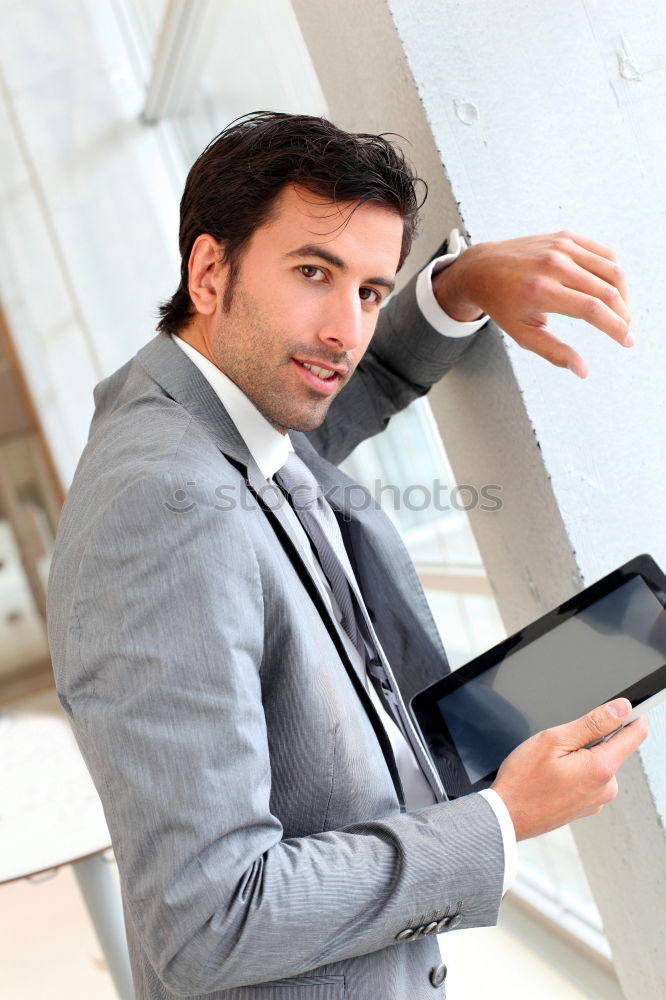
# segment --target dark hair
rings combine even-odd
[[[188,287],[188,262],[195,240],[201,233],[209,233],[221,243],[231,272],[224,303],[226,309],[237,273],[242,252],[255,230],[270,219],[274,201],[287,183],[297,184],[316,194],[341,202],[375,203],[394,209],[404,221],[399,268],[411,248],[419,211],[427,191],[426,183],[415,175],[400,149],[384,136],[346,133],[324,118],[273,112],[256,112],[235,121],[213,139],[193,165],[188,175],[180,207],[181,280],[175,295],[160,306],[159,331],[174,334],[185,327],[193,313]],[[418,182],[424,186],[424,197],[418,202],[415,187]]]

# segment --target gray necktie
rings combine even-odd
[[[324,497],[319,484],[311,472],[293,451],[288,460],[274,476],[289,496],[294,509],[317,553],[319,560],[341,612],[343,627],[363,656],[370,676],[414,753],[438,799],[446,796],[441,781],[412,723],[392,672],[369,618],[346,552],[339,527],[333,511]]]
[[[303,526],[315,549],[342,616],[342,625],[354,644],[358,646],[358,634],[352,596],[348,581],[348,574],[351,570],[341,534],[334,513],[325,499],[315,478],[307,467],[295,453],[291,452],[288,460],[274,476],[290,497],[292,506]]]

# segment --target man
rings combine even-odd
[[[537,238],[471,248],[433,279],[434,290],[408,288],[378,316],[411,243],[417,212],[414,178],[398,151],[382,138],[347,135],[320,118],[259,113],[229,127],[192,167],[181,205],[181,284],[162,312],[161,333],[96,391],[96,416],[62,518],[50,582],[49,631],[59,693],[102,799],[118,860],[136,996],[338,1000],[444,996],[444,974],[435,937],[442,930],[495,923],[516,841],[599,810],[616,793],[615,771],[646,735],[640,720],[592,751],[579,748],[615,728],[630,706],[622,701],[523,744],[504,764],[493,790],[447,803],[437,775],[409,724],[401,697],[447,672],[446,658],[411,564],[387,518],[373,507],[360,511],[346,503],[347,478],[332,465],[441,377],[468,341],[441,335],[422,315],[440,308],[462,323],[493,314],[527,346],[584,375],[584,362],[546,332],[544,314],[552,309],[588,317],[619,342],[629,335],[622,277],[609,251],[579,237]]]

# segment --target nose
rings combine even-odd
[[[328,296],[323,307],[319,325],[318,336],[321,342],[330,348],[352,352],[363,343],[364,335],[364,317],[361,300],[357,292],[355,295],[347,294],[336,296]]]

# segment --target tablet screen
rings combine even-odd
[[[642,576],[636,576],[518,649],[511,649],[495,664],[436,700],[438,710],[471,784],[496,771],[506,756],[521,742],[538,731],[572,720],[627,689],[666,664],[666,611]],[[444,739],[439,746],[447,754]]]

